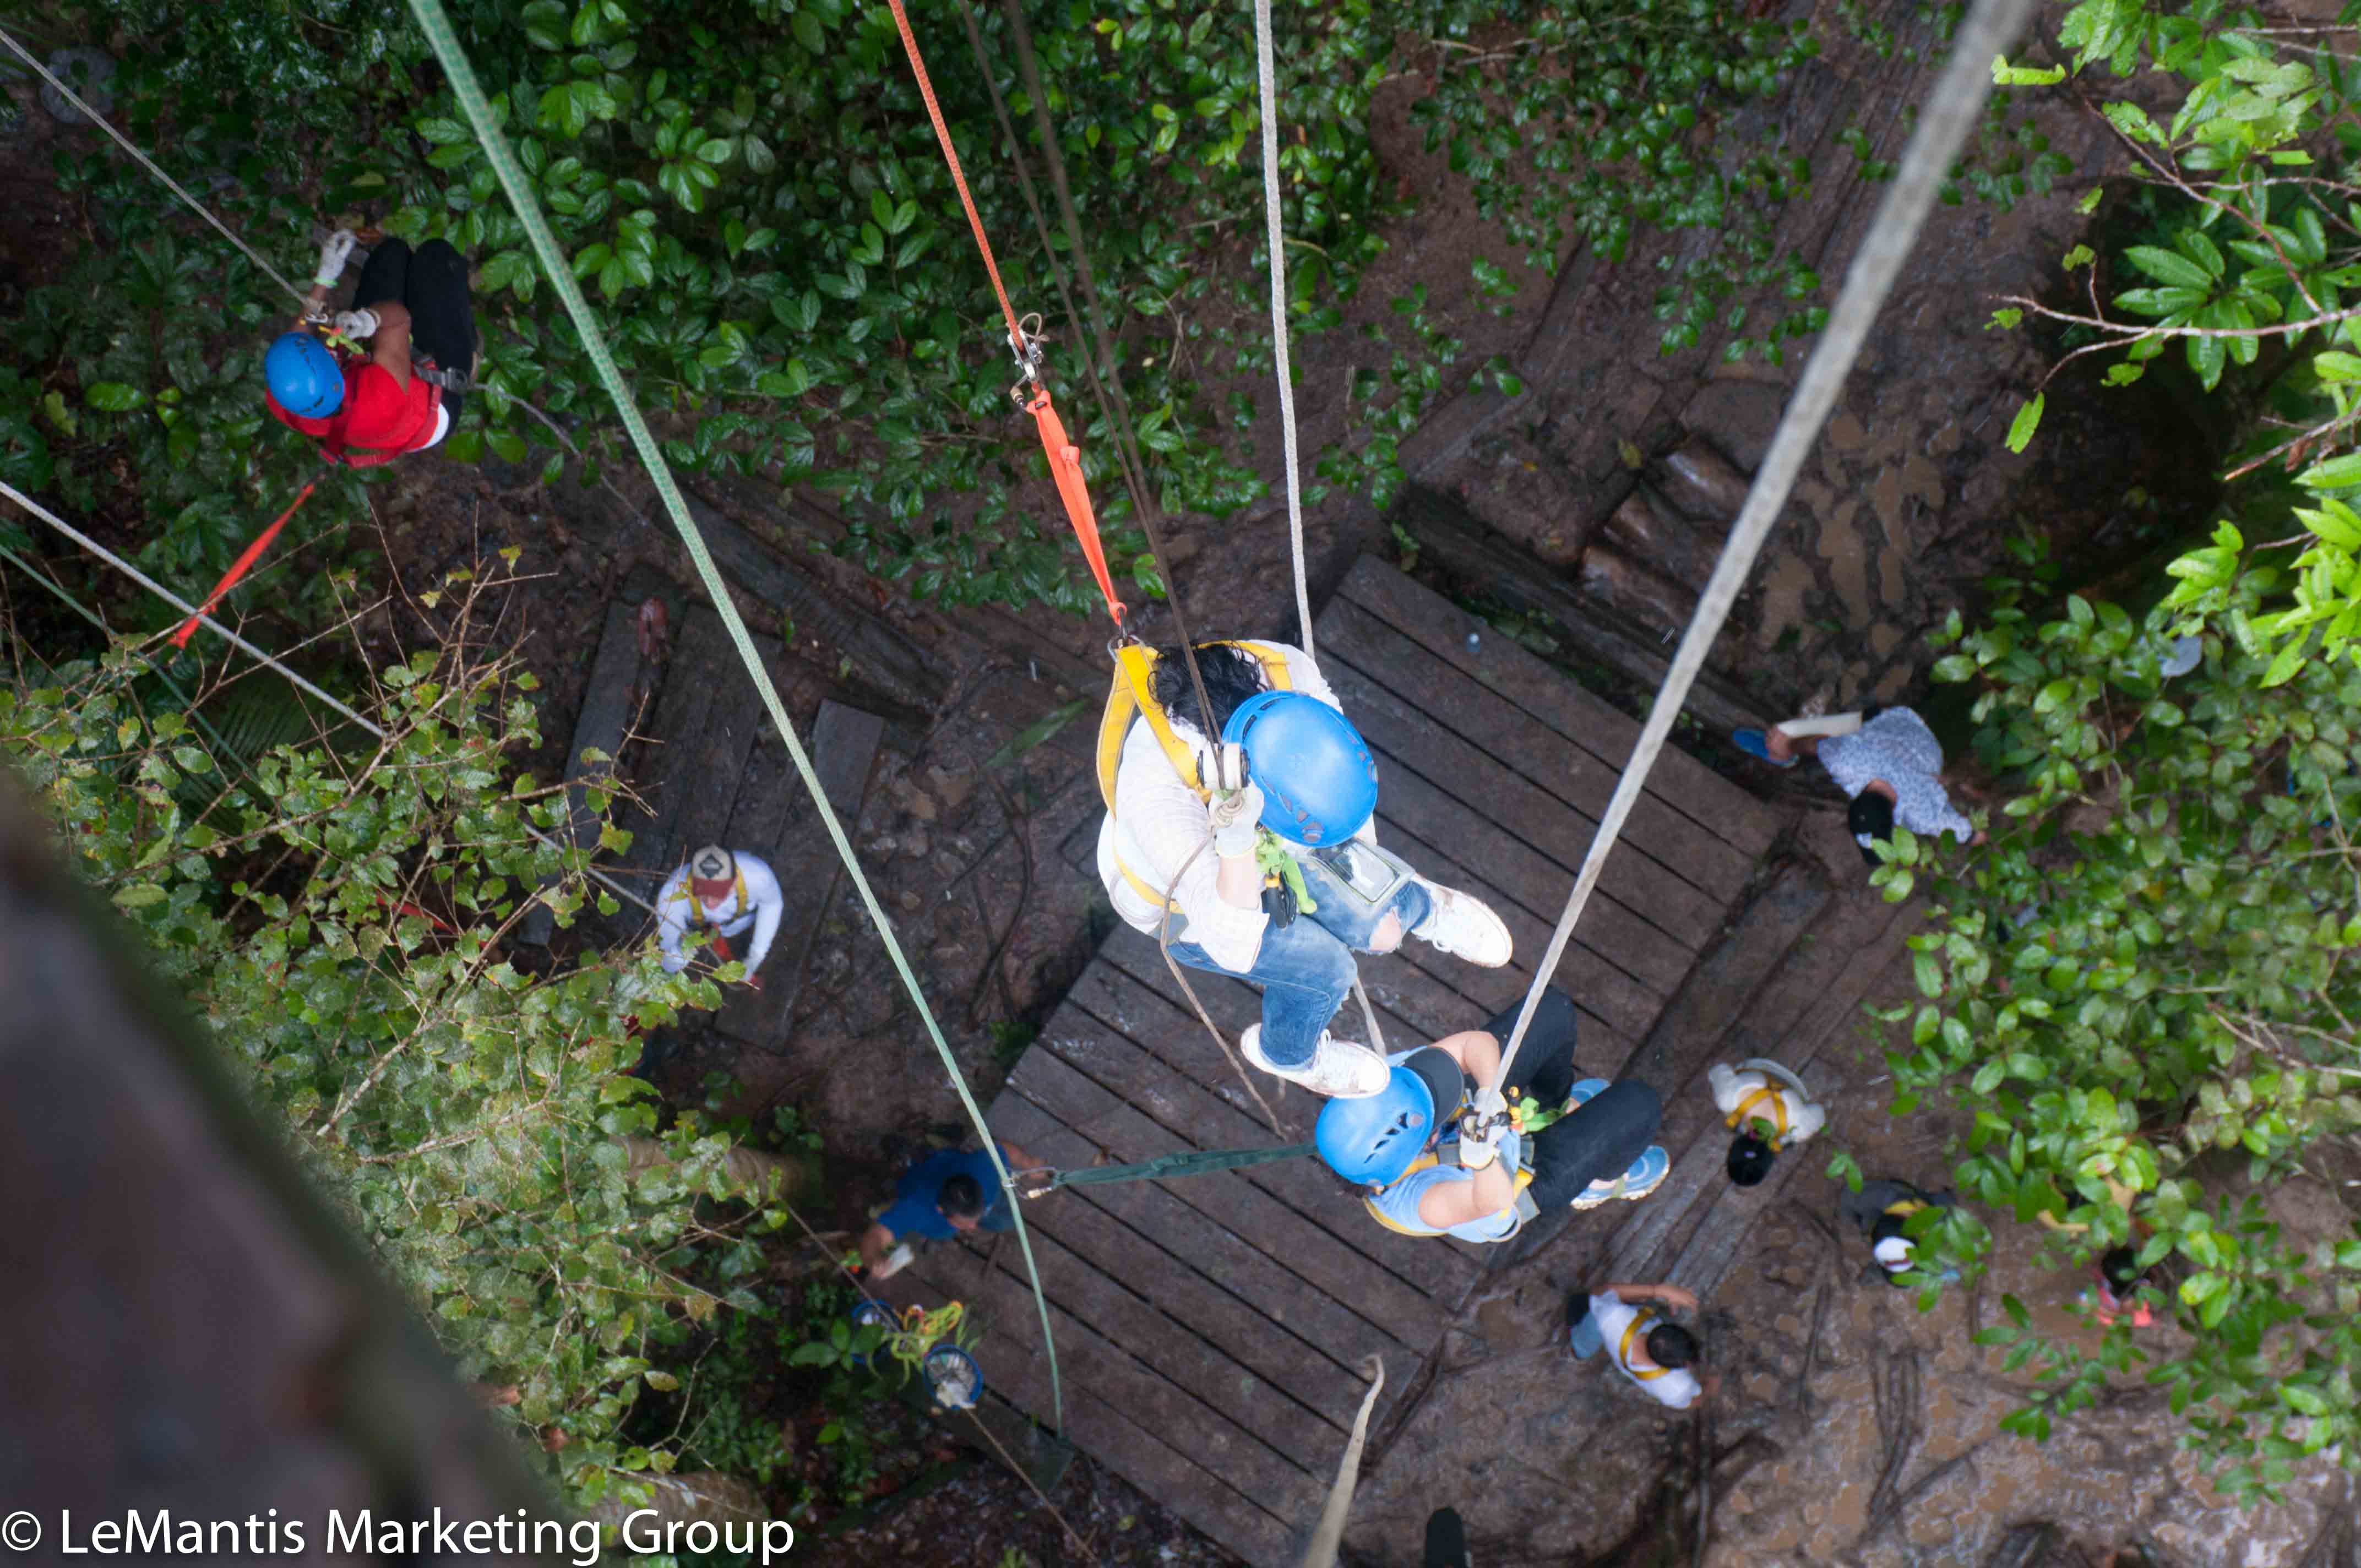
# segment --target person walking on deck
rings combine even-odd
[[[1692,1292],[1670,1284],[1610,1284],[1596,1294],[1577,1290],[1568,1299],[1568,1341],[1576,1358],[1586,1360],[1605,1348],[1610,1364],[1630,1382],[1661,1404],[1674,1409],[1687,1409],[1700,1398],[1709,1398],[1719,1388],[1719,1375],[1702,1369],[1701,1349],[1693,1332],[1638,1303],[1653,1301],[1665,1307],[1694,1312],[1699,1304]]]
[[[1717,1062],[1708,1069],[1708,1080],[1715,1102],[1734,1135],[1726,1167],[1732,1182],[1741,1187],[1757,1186],[1767,1175],[1778,1152],[1786,1146],[1806,1142],[1826,1124],[1826,1110],[1811,1100],[1801,1080],[1785,1066],[1767,1058],[1748,1058],[1733,1067]]]
[[[1739,748],[1777,768],[1793,767],[1798,756],[1816,756],[1849,799],[1848,825],[1865,861],[1873,868],[1883,864],[1874,844],[1890,839],[1896,825],[1928,839],[1949,832],[1969,845],[1982,843],[1986,836],[1953,806],[1941,777],[1944,760],[1939,743],[1923,719],[1908,707],[1892,707],[1817,718],[1790,719],[1765,730],[1740,729],[1732,737]]]
[[[717,961],[727,962],[736,956],[730,943],[752,930],[752,942],[744,957],[745,982],[760,990],[763,984],[758,971],[769,953],[784,914],[784,898],[774,872],[755,855],[711,845],[699,850],[664,883],[656,900],[663,967],[670,973],[680,973],[690,961],[682,949],[682,939],[692,926],[712,931],[711,950]]]
[[[1477,897],[1433,883],[1378,845],[1373,815],[1378,787],[1374,761],[1309,653],[1286,644],[1252,641],[1202,643],[1195,650],[1219,745],[1202,729],[1194,688],[1180,651],[1123,647],[1099,741],[1099,780],[1108,809],[1099,834],[1096,866],[1116,913],[1137,929],[1154,935],[1170,920],[1171,955],[1179,963],[1246,980],[1263,989],[1262,1018],[1241,1036],[1242,1051],[1256,1067],[1326,1096],[1367,1096],[1387,1087],[1388,1063],[1372,1048],[1330,1034],[1329,1025],[1355,983],[1355,952],[1389,953],[1408,936],[1484,968],[1506,965],[1513,948],[1507,925]]]
[[[1644,1081],[1574,1080],[1575,1008],[1565,993],[1553,987],[1543,992],[1517,1064],[1532,1098],[1546,1107],[1571,1107],[1534,1135],[1499,1125],[1474,1141],[1462,1135],[1457,1114],[1496,1071],[1519,1010],[1513,1007],[1487,1025],[1389,1058],[1388,1084],[1374,1097],[1331,1100],[1315,1122],[1315,1144],[1322,1159],[1345,1179],[1366,1186],[1365,1205],[1375,1221],[1402,1234],[1497,1243],[1511,1239],[1533,1216],[1565,1208],[1584,1211],[1614,1199],[1638,1200],[1655,1190],[1671,1171],[1667,1152],[1649,1141],[1661,1123],[1661,1099]]]

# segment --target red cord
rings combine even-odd
[[[200,622],[255,565],[291,518],[313,491],[314,484],[307,482],[290,506],[244,550],[194,613],[179,629],[170,639],[175,647],[185,649]]]

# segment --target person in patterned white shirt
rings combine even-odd
[[[1732,739],[1741,749],[1777,768],[1792,767],[1798,756],[1816,756],[1850,802],[1847,821],[1866,862],[1873,869],[1883,862],[1874,845],[1890,839],[1897,825],[1918,836],[1934,838],[1949,832],[1967,845],[1982,843],[1986,836],[1953,806],[1941,778],[1943,758],[1940,745],[1920,716],[1905,707],[1790,720],[1763,730],[1739,729]]]

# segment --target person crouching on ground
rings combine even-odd
[[[1692,1332],[1635,1304],[1648,1300],[1694,1313],[1699,1304],[1693,1293],[1674,1285],[1611,1284],[1595,1294],[1577,1290],[1569,1297],[1567,1311],[1569,1341],[1576,1358],[1586,1360],[1606,1348],[1610,1364],[1637,1387],[1667,1408],[1686,1410],[1700,1398],[1710,1398],[1719,1386],[1719,1375],[1703,1369],[1701,1347]]]
[[[1007,1199],[989,1155],[983,1150],[942,1149],[907,1169],[896,1183],[895,1199],[865,1231],[858,1244],[861,1263],[873,1279],[888,1278],[911,1261],[915,1252],[909,1238],[941,1240],[961,1234],[1008,1232],[1014,1224]],[[1006,1139],[995,1145],[1010,1172],[1044,1168],[1044,1163]]]
[[[354,296],[359,308],[335,315],[334,331],[344,339],[369,341],[367,357],[324,343],[311,330],[357,241],[351,232],[340,230],[324,245],[305,314],[270,345],[264,357],[268,411],[280,422],[317,441],[326,459],[351,466],[376,466],[441,443],[456,422],[474,365],[476,344],[467,263],[456,247],[438,238],[413,250],[400,239],[385,238],[371,251]]]
[[[1708,1069],[1713,1098],[1735,1135],[1727,1160],[1727,1172],[1735,1186],[1751,1187],[1760,1184],[1769,1173],[1777,1153],[1787,1145],[1805,1143],[1826,1124],[1826,1110],[1810,1100],[1801,1079],[1783,1065],[1767,1058],[1749,1058],[1733,1067],[1717,1063]]]
[[[1943,757],[1939,743],[1921,718],[1906,707],[1790,720],[1765,730],[1741,729],[1732,737],[1739,748],[1777,768],[1791,768],[1798,756],[1816,756],[1849,799],[1848,824],[1865,861],[1872,869],[1883,863],[1874,846],[1891,839],[1896,825],[1927,839],[1949,833],[1967,845],[1982,844],[1986,836],[1952,806],[1942,780]]]
[[[1520,1073],[1542,1105],[1575,1107],[1529,1139],[1512,1128],[1495,1128],[1484,1141],[1471,1143],[1460,1135],[1456,1114],[1497,1069],[1519,1010],[1513,1008],[1487,1025],[1392,1057],[1386,1087],[1376,1096],[1331,1100],[1314,1124],[1319,1157],[1339,1175],[1367,1189],[1364,1202],[1376,1221],[1400,1233],[1488,1243],[1509,1241],[1531,1217],[1568,1207],[1582,1211],[1613,1199],[1642,1199],[1662,1183],[1671,1168],[1666,1152],[1649,1142],[1661,1122],[1657,1091],[1642,1081],[1573,1080],[1576,1009],[1565,992],[1545,989],[1519,1057]]]
[[[1156,935],[1170,914],[1170,954],[1179,963],[1242,979],[1263,988],[1262,1019],[1241,1036],[1242,1052],[1256,1067],[1326,1096],[1374,1095],[1388,1083],[1387,1061],[1367,1046],[1332,1036],[1327,1027],[1355,983],[1355,952],[1389,953],[1408,936],[1485,968],[1507,964],[1513,946],[1506,924],[1476,897],[1433,883],[1377,845],[1373,814],[1378,788],[1373,759],[1305,652],[1271,641],[1200,643],[1195,652],[1221,751],[1205,734],[1188,665],[1177,650],[1119,649],[1115,683],[1099,737],[1099,779],[1108,808],[1099,837],[1096,864],[1116,913],[1137,930]]]

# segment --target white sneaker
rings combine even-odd
[[[1503,920],[1487,905],[1467,893],[1440,886],[1422,877],[1416,881],[1428,894],[1432,906],[1430,916],[1411,933],[1446,955],[1459,957],[1479,967],[1495,968],[1505,966],[1512,958],[1513,939]]]
[[[1273,1064],[1262,1054],[1259,1024],[1249,1025],[1239,1039],[1246,1059],[1257,1068],[1327,1098],[1355,1098],[1373,1095],[1387,1088],[1391,1072],[1384,1058],[1365,1045],[1335,1039],[1323,1031],[1312,1061],[1301,1067],[1285,1068]]]

